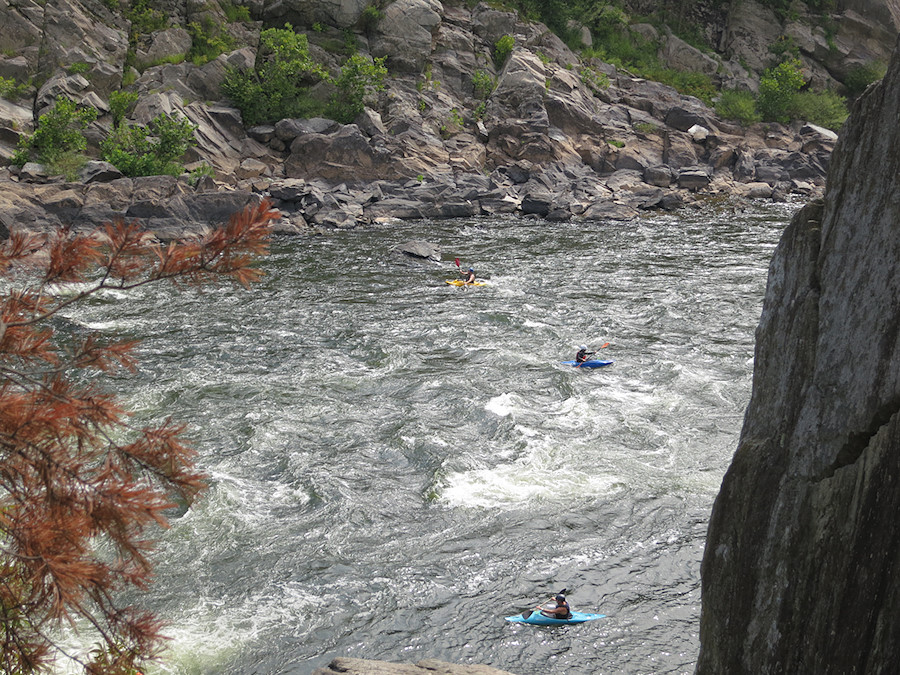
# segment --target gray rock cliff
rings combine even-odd
[[[832,155],[824,201],[805,206],[793,219],[774,254],[757,339],[753,391],[737,450],[714,506],[702,568],[701,650],[697,673],[890,673],[900,665],[900,530],[897,525],[900,504],[900,244],[900,48],[898,44],[883,82],[868,89],[853,109]]]

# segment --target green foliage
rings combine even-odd
[[[542,22],[557,35],[566,41],[569,32],[568,23],[569,19],[575,18],[573,3],[565,0],[514,0],[513,4],[526,19]]]
[[[146,126],[124,124],[115,129],[101,144],[102,157],[128,176],[170,175],[177,176],[183,172],[184,168],[181,160],[188,148],[195,144],[194,133],[197,127],[186,118],[176,118],[161,112]]]
[[[374,4],[370,4],[362,12],[359,19],[359,27],[364,33],[369,34],[375,29],[383,17],[383,12]]]
[[[30,137],[22,137],[13,162],[21,166],[28,161],[35,159],[46,166],[53,174],[55,165],[83,152],[87,145],[83,130],[97,118],[97,110],[90,107],[81,107],[67,97],[59,97],[55,102],[53,107],[46,113],[40,116],[36,130]]]
[[[219,3],[229,23],[243,22],[247,22],[251,21],[251,18],[248,7],[236,4],[233,1],[225,0]]]
[[[113,120],[113,127],[118,128],[127,115],[131,110],[138,99],[138,94],[135,92],[129,92],[121,90],[117,90],[110,93],[109,105]]]
[[[214,59],[221,54],[232,50],[235,45],[235,39],[226,31],[222,25],[216,23],[208,17],[204,17],[202,23],[191,22],[186,26],[192,40],[192,44],[187,56],[195,65],[202,65]]]
[[[496,85],[494,78],[486,71],[479,69],[472,75],[472,81],[476,98],[484,100],[490,96]]]
[[[307,117],[312,112],[320,112],[321,104],[310,100],[307,93],[312,84],[330,79],[325,69],[310,58],[306,35],[295,33],[289,23],[282,29],[267,29],[261,32],[260,45],[254,70],[246,71],[232,69],[227,72],[222,88],[224,92],[240,110],[245,124],[251,126],[292,117]]]
[[[791,102],[790,113],[792,118],[806,121],[835,131],[839,130],[848,115],[848,110],[844,98],[831,91],[819,92],[804,91],[796,94]]]
[[[343,123],[350,123],[364,110],[364,99],[369,90],[380,91],[384,89],[384,80],[387,75],[387,70],[384,65],[385,57],[376,58],[374,61],[359,54],[354,54],[344,64],[339,75],[334,83],[337,88],[337,92],[328,106],[327,113],[329,117]]]
[[[790,59],[766,71],[761,78],[759,87],[758,110],[764,121],[773,121],[787,123],[791,116],[791,106],[795,96],[805,83],[801,70],[801,65],[798,59]]]
[[[702,101],[707,105],[711,106],[714,98],[718,92],[710,77],[704,73],[680,71],[657,66],[640,72],[641,76],[669,85],[684,95],[694,96]]]
[[[638,133],[647,134],[654,134],[658,132],[660,128],[656,125],[648,122],[640,122],[633,125],[633,129]]]
[[[776,58],[777,62],[782,62],[791,58],[799,58],[799,48],[792,36],[782,35],[777,38],[775,42],[769,45],[768,49]]]
[[[215,177],[215,169],[205,161],[189,173],[188,182],[192,187],[196,186],[203,177]]]
[[[588,66],[584,66],[579,71],[579,77],[583,83],[594,91],[607,89],[611,84],[608,76],[592,67]]]
[[[151,6],[151,0],[132,0],[130,8],[126,13],[126,18],[132,23],[131,32],[134,35],[141,35],[165,28],[167,21],[166,16],[162,11],[155,9]]]
[[[723,118],[736,121],[743,126],[748,126],[761,120],[756,108],[756,98],[750,91],[722,90],[715,103],[715,111]]]
[[[16,101],[23,97],[29,89],[29,85],[26,83],[18,83],[13,79],[0,76],[0,97],[12,101]]]
[[[883,62],[871,62],[858,65],[851,69],[843,83],[847,90],[848,95],[853,98],[858,96],[872,83],[884,77],[887,69]]]
[[[91,68],[90,64],[83,62],[78,62],[71,64],[67,69],[68,74],[83,74],[88,72]]]
[[[495,44],[493,52],[493,58],[496,66],[500,69],[503,66],[510,55],[515,45],[515,39],[509,35],[504,35],[499,38]]]

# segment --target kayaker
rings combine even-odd
[[[588,357],[596,353],[595,351],[588,351],[586,345],[582,345],[576,354],[575,359],[576,363],[582,363],[588,360]]]
[[[541,612],[545,616],[553,618],[566,620],[571,618],[571,613],[570,608],[563,594],[557,594],[555,597],[555,607],[547,609],[542,607]]]
[[[470,267],[467,272],[463,274],[463,280],[465,284],[474,284],[476,280],[476,275],[474,269]]]

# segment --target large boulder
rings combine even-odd
[[[391,69],[397,72],[405,72],[418,73],[422,71],[427,57],[431,54],[434,36],[441,22],[442,4],[437,0],[396,0],[385,8],[377,29],[371,40],[371,52],[376,57],[385,57]]]

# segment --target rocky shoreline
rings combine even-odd
[[[562,161],[541,165],[522,159],[489,172],[432,172],[427,176],[386,180],[330,180],[323,178],[254,178],[230,185],[207,178],[195,186],[169,175],[128,179],[104,162],[90,162],[82,172],[83,180],[74,183],[41,175],[39,166],[27,165],[21,175],[0,177],[0,233],[13,228],[40,231],[62,226],[85,230],[116,219],[137,223],[163,240],[194,234],[221,223],[256,198],[270,198],[283,215],[275,231],[286,234],[308,234],[388,222],[392,219],[438,219],[500,215],[541,218],[551,221],[584,220],[630,220],[649,210],[660,209],[669,211],[711,200],[738,204],[749,199],[785,200],[791,194],[811,199],[821,195],[828,158],[837,135],[809,124],[792,128],[767,124],[767,139],[786,148],[775,153],[769,147],[764,157],[777,159],[767,163],[711,134],[693,143],[710,157],[729,156],[735,167],[744,167],[746,182],[734,180],[734,170],[715,169],[715,162],[677,167],[664,164],[599,173],[586,164]],[[334,145],[361,135],[357,125],[340,125],[327,139]],[[317,121],[284,120],[293,124]],[[301,133],[294,140],[310,141]],[[353,174],[351,162],[346,173]]]
[[[783,199],[792,193],[809,199],[821,196],[836,133],[810,124],[759,123],[745,128],[718,117],[712,108],[663,84],[638,78],[597,59],[582,60],[542,24],[528,22],[482,3],[471,8],[428,0],[397,0],[387,6],[376,30],[354,36],[361,53],[386,57],[390,72],[385,91],[367,98],[365,111],[350,125],[323,119],[284,119],[273,125],[244,128],[239,112],[222,97],[221,85],[228,67],[252,67],[256,40],[267,18],[228,26],[246,45],[200,66],[185,62],[147,67],[131,87],[140,97],[130,121],[144,125],[160,112],[185,116],[197,125],[197,146],[189,150],[187,169],[209,166],[215,171],[192,186],[184,177],[123,178],[112,165],[90,161],[74,183],[48,176],[39,164],[0,169],[0,226],[42,230],[54,226],[91,227],[116,218],[134,221],[163,238],[193,233],[218,223],[226,210],[269,195],[284,215],[277,230],[287,233],[308,233],[363,226],[392,219],[448,218],[506,214],[552,220],[627,220],[653,209],[672,210],[705,200]],[[109,72],[109,60],[125,59],[125,33],[106,16],[65,0],[54,0],[43,11],[60,10],[56,24],[45,23],[44,32],[72,30],[83,39],[76,45],[68,34],[42,36],[62,41],[52,56],[59,63],[79,57],[92,68],[83,76],[58,67],[35,93],[33,110],[0,99],[0,158],[9,158],[19,137],[33,128],[34,118],[59,94],[96,107],[102,115],[87,131],[89,155],[112,126],[107,99],[118,84]],[[174,26],[155,32],[144,46],[158,61],[185,51],[184,28]],[[668,34],[665,53],[690,67],[699,67],[711,58]],[[514,36],[515,46],[501,68],[492,62],[491,48],[501,36]],[[312,51],[324,64],[336,59],[316,43],[339,29],[308,32]],[[476,72],[488,73],[494,87],[481,99],[472,84]],[[26,49],[21,57],[3,60],[0,66],[31,68]],[[340,20],[352,25],[358,14]]]

